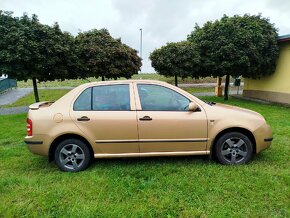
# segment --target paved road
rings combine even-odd
[[[189,83],[185,84],[178,84],[178,87],[182,88],[193,87],[215,87],[216,85],[216,83],[200,83],[192,84]],[[241,82],[241,87],[245,86],[244,85],[244,82]],[[230,83],[230,86],[233,86],[233,83]],[[226,83],[222,83],[222,86],[226,85],[224,84]]]
[[[213,92],[200,92],[196,93],[193,93],[191,94],[198,97],[203,96],[215,96],[215,93]],[[237,91],[229,91],[229,95],[237,95]],[[242,91],[242,90],[240,90],[239,92],[241,95]]]
[[[11,104],[15,102],[20,98],[30,93],[34,89],[30,88],[14,88],[16,89],[9,90],[4,93],[0,95],[0,106],[2,106],[7,104]]]

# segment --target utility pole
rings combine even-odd
[[[142,60],[142,28],[140,28],[140,57]],[[141,65],[140,72],[141,74],[142,71],[142,67]]]
[[[140,56],[142,59],[142,28],[140,28]]]

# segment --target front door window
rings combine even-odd
[[[137,86],[140,99],[141,106],[143,111],[186,111],[190,102],[187,98],[171,89],[157,85],[142,84],[138,84]]]

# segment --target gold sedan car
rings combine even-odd
[[[49,160],[54,160],[61,170],[74,172],[86,169],[93,158],[140,157],[190,155],[211,155],[222,164],[232,165],[248,163],[253,155],[260,152],[270,146],[272,139],[272,131],[260,114],[253,111],[227,105],[205,102],[174,86],[160,81],[140,80],[100,82],[83,84],[71,91],[55,102],[42,102],[31,105],[27,118],[27,134],[25,142],[32,153],[48,156]]]

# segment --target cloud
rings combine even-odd
[[[85,0],[81,1],[77,0],[28,0],[24,1],[10,0],[1,0],[0,7],[3,10],[7,10],[14,11],[16,16],[20,16],[25,12],[31,14],[36,13],[39,17],[40,21],[46,24],[53,24],[56,20],[63,30],[71,32],[73,34],[77,34],[79,30],[84,31],[94,28],[107,28],[113,37],[117,38],[121,37],[122,41],[139,51],[140,46],[140,28],[143,28],[143,72],[155,72],[151,65],[148,56],[154,49],[166,44],[167,42],[184,40],[189,33],[193,30],[195,23],[201,25],[207,21],[221,18],[224,14],[231,15],[238,14],[242,15],[246,13],[253,14],[261,13],[265,17],[269,17],[271,22],[275,24],[281,35],[290,34],[290,28],[289,24],[290,16],[290,2],[283,0],[260,0],[255,1],[249,0],[181,0],[110,0]]]

